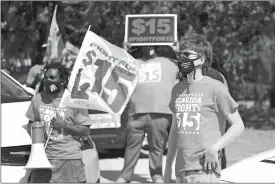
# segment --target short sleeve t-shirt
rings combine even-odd
[[[27,77],[26,84],[29,85],[33,83],[37,75],[41,72],[42,68],[42,65],[34,65],[30,70]]]
[[[61,100],[61,98],[57,98],[52,101],[49,99],[47,94],[44,91],[34,96],[28,109],[26,115],[27,118],[32,121],[40,121],[44,124],[48,136],[50,129],[49,125],[51,118],[55,116],[57,110],[62,118],[66,119],[67,123],[75,124],[76,125],[80,125],[85,123],[90,120],[88,115],[88,111],[86,109],[72,108],[58,108]],[[50,137],[46,150],[46,154],[49,159],[82,159],[82,153],[80,148],[81,144],[73,138],[73,136],[67,131],[62,128],[54,128]]]
[[[206,75],[223,83],[224,83],[224,81],[222,75],[217,70],[213,68],[209,68],[207,74]]]
[[[230,95],[223,84],[220,82],[205,75],[201,80],[189,85],[187,79],[175,85],[172,91],[171,99],[169,106],[172,112],[175,113],[177,120],[177,147],[176,172],[188,170],[198,170],[202,169],[202,165],[200,164],[199,159],[202,155],[204,150],[209,148],[217,141],[218,141],[225,130],[225,120],[228,114],[234,111],[239,106]]]
[[[157,113],[172,114],[172,113],[167,105],[171,98],[171,91],[177,80],[176,77],[178,72],[178,68],[175,61],[168,58],[162,57],[156,57],[147,61],[138,60],[141,64],[139,71],[139,81],[130,99],[131,105],[129,111],[129,115],[141,113]]]

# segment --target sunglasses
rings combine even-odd
[[[191,53],[187,51],[183,51],[185,52],[180,52],[179,55],[180,57],[185,58],[189,58],[191,56],[197,56],[197,58],[201,58],[202,56],[192,53]]]

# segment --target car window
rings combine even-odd
[[[31,97],[29,93],[24,90],[21,86],[17,84],[3,73],[1,71],[1,103],[7,103],[16,102],[27,101],[31,100]]]

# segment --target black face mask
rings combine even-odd
[[[202,57],[200,57],[192,59],[190,59],[184,56],[180,56],[180,58],[178,62],[178,67],[181,73],[184,75],[190,74],[191,72],[195,70],[196,66],[195,68],[194,61],[201,58]]]
[[[62,87],[62,83],[60,82],[53,82],[48,80],[44,80],[44,82],[45,90],[49,93],[56,93],[60,92]]]

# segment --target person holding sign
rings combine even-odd
[[[38,121],[42,122],[45,127],[45,141],[50,135],[46,150],[46,154],[50,162],[54,167],[52,170],[48,169],[36,169],[32,171],[31,178],[31,182],[36,183],[49,183],[47,182],[56,183],[77,183],[86,181],[84,166],[82,159],[81,144],[72,136],[89,136],[90,127],[82,125],[90,122],[87,109],[67,108],[59,108],[60,101],[68,82],[68,77],[65,68],[59,64],[53,62],[45,66],[44,73],[45,78],[43,80],[44,87],[45,91],[40,92],[34,96],[28,109],[26,115],[29,120],[29,126],[34,122]]]
[[[175,170],[177,183],[193,183],[202,182],[206,183],[213,182],[220,182],[220,177],[221,169],[218,156],[221,149],[233,142],[244,130],[243,122],[237,109],[238,105],[229,93],[224,84],[205,75],[208,68],[212,61],[212,48],[209,42],[201,35],[189,31],[180,41],[178,66],[180,71],[183,75],[187,75],[187,79],[180,82],[173,87],[169,107],[173,113],[173,119],[168,142],[168,152],[164,177],[166,182],[171,182],[172,164],[176,155],[176,161]],[[232,125],[224,135],[226,119]]]
[[[167,105],[171,97],[171,91],[173,86],[176,82],[176,76],[178,72],[178,69],[175,61],[167,58],[157,56],[154,47],[148,46],[141,47],[142,58],[137,60],[141,66],[139,70],[139,81],[130,99],[129,117],[126,132],[126,138],[127,136],[123,169],[120,177],[115,181],[121,183],[130,182],[133,174],[135,166],[139,158],[141,147],[146,132],[149,145],[149,162],[150,174],[154,182],[159,183],[163,183],[162,166],[162,160],[164,147],[168,137],[168,131],[172,118],[172,113]]]

